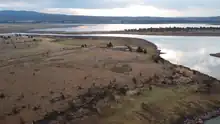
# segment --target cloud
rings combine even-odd
[[[51,6],[50,6],[51,0],[36,0],[38,1],[30,0],[0,0],[0,9],[15,10],[38,10],[43,8],[46,7],[53,7]]]
[[[0,7],[3,8],[11,8],[9,9],[18,8],[24,8],[25,7],[26,8],[32,6],[32,5],[25,2],[19,1],[17,2],[12,2],[0,3]]]
[[[112,16],[168,16],[173,15],[180,16],[178,11],[174,10],[159,9],[152,6],[136,5],[132,5],[127,7],[122,8],[104,9],[91,9],[69,8],[50,8],[44,9],[40,12],[51,13],[56,13],[63,14],[63,13],[71,15],[84,15],[101,16],[107,16],[105,15]]]
[[[42,9],[41,12],[48,13],[59,14],[78,15],[82,15],[101,16],[153,16],[168,17],[172,16],[173,17],[179,17],[184,16],[191,17],[200,16],[198,17],[207,16],[218,16],[220,12],[220,9],[199,8],[193,7],[182,10],[170,9],[158,8],[154,6],[138,5],[131,5],[126,7],[120,8],[115,8],[111,9],[107,8],[103,9],[92,9],[72,8],[50,8]]]
[[[220,12],[220,0],[0,0],[0,9],[33,10],[44,12],[52,13],[69,14],[85,15],[108,16],[217,16]]]

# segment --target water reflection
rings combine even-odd
[[[149,40],[155,43],[161,48],[162,52],[168,53],[163,55],[162,56],[162,57],[172,62],[172,63],[184,65],[194,69],[213,76],[220,79],[220,75],[218,73],[220,69],[220,59],[218,58],[212,57],[208,54],[213,53],[220,52],[220,50],[218,47],[220,44],[220,42],[218,42],[220,39],[219,37],[163,37],[159,38],[155,38]],[[148,39],[150,38],[145,38]]]
[[[58,28],[40,29],[35,29],[31,31],[55,31],[72,32],[82,32],[99,31],[118,31],[128,29],[133,29],[146,28],[150,28],[150,27],[154,28],[175,27],[211,27],[209,26],[215,27],[219,27],[219,25],[200,24],[79,24],[79,26],[75,26],[78,24],[76,24],[73,26],[62,28]]]

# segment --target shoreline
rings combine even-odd
[[[186,118],[180,123],[188,124],[192,124],[201,122],[203,122],[199,124],[204,124],[205,121],[210,120],[212,119],[220,116],[220,107],[214,108],[210,107],[212,108],[212,110],[200,113],[198,113],[194,115],[193,114],[189,116],[185,115],[182,118]],[[115,38],[119,38],[127,40],[128,39],[134,39],[146,42],[149,44],[150,44],[156,48],[154,49],[158,49],[157,45],[156,45],[153,43],[147,40],[139,38],[120,37],[117,37],[106,36],[100,38],[106,38],[108,39]],[[187,69],[192,70],[192,69],[189,68],[182,65],[172,64],[174,63],[169,62],[169,61],[162,58],[161,57],[162,61],[164,61],[170,63],[175,66],[181,66],[179,67]],[[90,36],[74,36],[76,38],[82,37],[83,38],[91,38]],[[91,37],[95,39],[99,39],[100,37],[99,36],[93,36],[95,37]],[[209,77],[219,81],[219,80],[215,78],[208,75],[207,76]],[[200,73],[204,75],[207,75],[197,71],[193,70],[193,71],[196,71],[194,72]],[[73,37],[73,36],[63,36],[65,37]],[[37,121],[37,123],[35,124],[37,124],[42,121]],[[54,36],[56,37],[60,37],[60,36]],[[172,124],[176,124],[176,122],[175,122]],[[200,110],[198,111],[202,111],[204,110]],[[181,118],[179,119],[182,120]],[[62,35],[61,38],[62,37],[63,37]],[[177,122],[179,122],[178,120]]]
[[[126,34],[137,35],[141,35],[158,36],[199,36],[204,37],[202,36],[218,37],[220,36],[220,32],[136,32],[120,31],[99,31],[83,32],[68,32],[52,31],[37,31],[33,32],[25,32],[28,33],[44,33],[48,34],[46,33],[57,34],[74,34],[72,35],[77,34]]]
[[[45,116],[44,115],[45,118],[41,120],[35,122],[36,124],[40,124],[49,120],[58,119],[56,118],[60,116],[64,116],[69,114],[69,112],[72,113],[77,114],[78,111],[83,108],[83,109],[87,109],[88,106],[85,105],[91,105],[89,104],[95,105],[100,101],[103,96],[103,91],[103,90],[107,92],[114,92],[112,93],[118,92],[122,92],[132,90],[133,87],[129,89],[126,88],[125,85],[117,85],[118,81],[117,83],[110,83],[109,85],[100,87],[94,87],[88,88],[88,92],[84,92],[78,96],[79,98],[84,97],[82,98],[89,96],[89,100],[85,102],[75,103],[71,103],[71,107],[66,110],[67,111],[56,112],[52,112]],[[41,37],[45,37],[66,38],[73,38],[81,40],[82,39],[103,40],[111,41],[111,40],[115,39],[127,42],[132,41],[134,44],[136,46],[144,44],[146,45],[148,44],[155,49],[155,51],[159,48],[153,43],[147,40],[139,38],[119,37],[110,37],[112,36],[106,37],[102,37],[96,36],[92,37],[88,36],[47,36],[43,35],[45,36],[38,36]],[[194,73],[203,76],[207,79],[212,81],[216,81],[220,82],[216,78],[203,74],[202,73],[180,65],[173,64],[167,60],[164,59],[160,57],[159,60],[159,65],[162,66],[166,67],[167,66],[163,65],[164,63],[172,66],[172,70],[178,68],[190,71],[190,73]],[[198,116],[204,114],[205,109],[204,110],[200,108],[200,110],[199,110],[201,113],[196,112],[195,114],[193,113],[194,109],[193,109],[190,117],[193,117],[192,122],[191,124],[194,124],[194,122],[198,122],[198,118],[204,117],[202,116]],[[207,107],[210,108],[213,114],[209,114],[212,115],[212,116],[206,117],[209,119],[207,120],[212,119],[213,115],[214,114],[218,115],[219,117],[218,113],[213,112],[217,109],[211,105]],[[180,119],[180,123],[189,124],[187,120],[187,123],[185,117],[186,116],[188,115],[184,115],[179,118]],[[158,77],[154,77],[151,79],[156,81],[157,83]],[[178,72],[179,77],[180,76],[185,75],[184,73]],[[220,106],[219,102],[216,102],[217,108],[219,108]],[[74,98],[75,102],[80,100],[78,98]],[[94,108],[90,106],[89,110],[94,110]],[[187,84],[186,83],[186,87],[191,86],[191,84]],[[77,109],[76,113],[72,112],[72,111],[76,109],[77,107]],[[89,114],[94,114],[93,111]],[[175,86],[180,84],[173,84]],[[159,77],[159,79],[158,83],[159,82],[161,82]],[[171,82],[172,84],[173,76],[172,78]],[[196,95],[200,95],[200,91],[199,90],[199,94]],[[173,122],[173,124],[176,124],[176,122]],[[163,77],[160,79],[164,80]],[[134,87],[137,89],[139,90],[139,88]],[[183,85],[185,86],[183,83],[180,87]],[[95,112],[96,114],[100,112]],[[161,85],[159,84],[154,84],[157,85]],[[91,96],[95,96],[96,97],[91,97]],[[192,85],[195,83],[194,81]],[[110,96],[105,96],[106,94],[104,96],[108,97]],[[92,103],[89,102],[93,101],[92,102]],[[205,121],[204,118],[203,121]],[[93,91],[92,93],[90,92]],[[92,100],[94,99],[95,101]]]
[[[220,53],[213,53],[215,54],[210,54],[210,56],[218,58],[220,58]]]

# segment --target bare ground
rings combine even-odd
[[[30,123],[34,121],[38,124],[60,123],[89,124],[93,123],[108,124],[116,123],[119,124],[137,124],[148,123],[157,124],[172,123],[182,119],[181,115],[193,115],[197,116],[201,112],[194,112],[194,110],[206,111],[219,106],[219,81],[211,77],[181,66],[174,65],[160,58],[156,59],[152,56],[157,55],[156,46],[146,41],[138,39],[101,37],[92,38],[88,37],[75,37],[71,38],[61,37],[37,37],[17,36],[19,37],[0,38],[0,62],[0,123],[7,124],[17,124]],[[129,46],[133,48],[140,46],[148,51],[146,54],[134,51],[132,52],[121,46]],[[114,48],[106,48],[107,43],[113,43]],[[87,47],[82,48],[85,43]]]
[[[0,24],[0,33],[5,33],[20,32],[29,32],[31,30],[35,29],[39,29],[54,28],[60,28],[77,26],[78,25],[73,25],[69,24],[71,25],[66,24],[66,25],[50,24]]]

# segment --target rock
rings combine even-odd
[[[40,109],[40,105],[36,105],[38,106],[35,106],[31,109],[34,111],[36,111]]]
[[[133,76],[132,80],[135,85],[137,83],[137,79],[134,77]]]
[[[152,87],[153,86],[149,85],[149,90],[152,91]]]
[[[196,123],[197,124],[204,124],[202,119],[198,119]]]
[[[51,89],[50,94],[54,94],[54,90],[53,92]]]
[[[20,112],[19,108],[18,108],[15,106],[12,108],[11,115],[15,115],[19,113]]]
[[[120,88],[119,89],[119,93],[123,95],[126,95],[126,93],[128,90],[128,88],[126,87],[122,87]]]
[[[79,90],[82,90],[83,88],[81,86],[77,86],[78,91]]]
[[[126,92],[126,95],[129,96],[140,95],[141,94],[140,90],[136,90],[138,89],[134,90],[130,90]]]
[[[55,94],[50,101],[52,103],[53,103],[64,100],[65,98],[65,96],[61,93],[59,94]]]
[[[14,72],[10,72],[11,75],[14,75],[16,73]]]
[[[25,97],[24,96],[22,93],[21,96],[20,94],[16,100],[20,101],[21,100]]]
[[[118,103],[120,101],[121,97],[118,95],[113,95],[114,99],[114,101]]]

